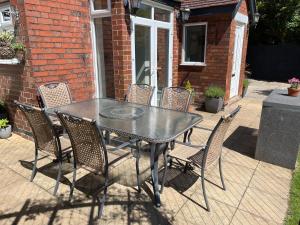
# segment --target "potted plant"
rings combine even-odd
[[[295,97],[299,95],[300,91],[300,80],[294,77],[294,78],[288,80],[288,82],[290,85],[290,87],[288,89],[288,95],[291,96]]]
[[[250,83],[248,79],[244,79],[243,82],[243,86],[242,97],[245,97],[246,96],[249,84]]]
[[[5,119],[0,119],[0,138],[5,139],[11,136],[11,125],[8,124],[9,122],[7,118],[3,118]]]
[[[191,84],[189,80],[187,80],[184,85],[184,88],[188,91],[189,91],[191,95],[190,105],[190,107],[192,103],[193,105],[195,93],[194,89]]]
[[[205,107],[207,112],[216,113],[220,111],[222,109],[224,102],[223,98],[225,94],[225,91],[221,88],[217,86],[210,86],[205,92],[204,94],[206,98],[205,101]]]
[[[4,31],[0,33],[0,59],[12,59],[15,55],[15,53],[11,46],[12,42],[14,38],[14,37],[12,33],[7,31]]]
[[[18,60],[22,62],[24,60],[25,46],[21,43],[17,42],[12,44],[12,48],[14,51],[15,52],[15,56]]]

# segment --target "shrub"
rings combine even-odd
[[[243,87],[246,88],[249,86],[250,82],[248,79],[244,79],[243,82]]]
[[[7,127],[9,122],[7,118],[3,118],[5,119],[0,119],[0,126],[1,130],[2,128],[6,128]]]
[[[208,98],[221,98],[219,97],[223,98],[225,94],[225,91],[221,88],[217,86],[211,86],[205,91],[204,95]]]

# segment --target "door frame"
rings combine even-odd
[[[168,45],[169,52],[168,56],[169,60],[168,65],[168,76],[167,80],[168,80],[167,84],[169,87],[172,86],[172,82],[173,48],[173,28],[174,8],[170,7],[154,2],[145,0],[141,2],[152,7],[151,15],[152,13],[152,19],[143,18],[132,15],[130,16],[131,20],[131,42],[132,74],[132,84],[136,83],[135,52],[135,25],[145,26],[150,27],[150,40],[151,50],[150,55],[151,53],[150,60],[151,60],[150,64],[151,86],[155,86],[155,89],[152,100],[152,105],[157,105],[157,46],[157,30],[161,28],[161,29],[165,29],[169,31],[169,47]],[[170,11],[170,22],[165,22],[154,20],[154,7]]]

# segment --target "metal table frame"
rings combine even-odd
[[[150,163],[152,182],[153,190],[155,205],[159,208],[161,204],[160,197],[160,193],[158,179],[158,165],[159,151],[164,147],[163,151],[166,151],[169,143],[173,141],[179,136],[183,134],[202,121],[203,117],[197,114],[182,112],[177,112],[179,113],[192,115],[197,118],[195,122],[191,123],[179,132],[167,138],[156,138],[154,139],[150,137],[141,136],[138,134],[129,133],[125,131],[118,129],[114,127],[105,126],[104,124],[96,124],[102,130],[115,133],[122,136],[126,136],[131,138],[148,142],[150,145],[151,152],[150,155]],[[101,99],[95,99],[82,102],[78,102],[70,104],[70,105],[53,108],[46,109],[46,113],[52,116],[55,115],[55,111],[65,112],[64,108],[65,109],[70,106],[88,102],[89,101],[101,101]],[[69,113],[72,112],[76,115],[76,112],[71,110],[65,110]],[[113,103],[118,101],[110,99]],[[157,107],[151,106],[148,108],[159,108]],[[132,105],[132,103],[122,103],[123,104],[127,104]],[[136,107],[140,105],[134,104]],[[147,107],[141,105],[139,107]],[[164,110],[170,111],[167,109],[161,109]],[[95,119],[94,117],[89,119]]]

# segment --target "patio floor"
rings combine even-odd
[[[231,127],[224,144],[223,159],[223,168],[227,190],[223,191],[220,187],[221,183],[217,167],[207,172],[207,189],[211,212],[206,211],[200,183],[198,170],[190,171],[185,174],[175,167],[169,171],[168,178],[164,192],[161,196],[162,207],[156,208],[152,202],[151,186],[148,181],[144,183],[142,193],[138,194],[134,187],[128,187],[135,183],[134,159],[128,159],[127,167],[117,167],[114,171],[118,174],[119,182],[109,187],[109,196],[105,206],[103,218],[99,221],[93,221],[96,211],[93,207],[92,200],[79,190],[75,190],[75,202],[71,205],[66,201],[69,193],[68,179],[63,179],[59,189],[59,198],[52,196],[55,180],[56,169],[50,158],[44,158],[38,163],[39,170],[33,183],[29,182],[34,154],[34,143],[15,135],[6,140],[0,140],[0,224],[119,224],[226,224],[283,224],[287,210],[289,189],[292,172],[289,170],[253,159],[255,148],[260,116],[262,100],[268,95],[270,89],[285,86],[279,83],[271,83],[252,81],[247,97],[238,102],[243,107]],[[200,125],[207,128],[213,128],[220,116],[199,111],[206,118]],[[193,142],[205,142],[208,136],[207,132],[195,130],[192,137]],[[90,187],[96,184],[89,182],[90,176],[81,171],[81,177],[82,187]],[[66,178],[71,178],[69,165],[65,164]],[[142,159],[143,165],[148,165],[148,159]],[[144,176],[148,175],[150,171],[145,171]]]

